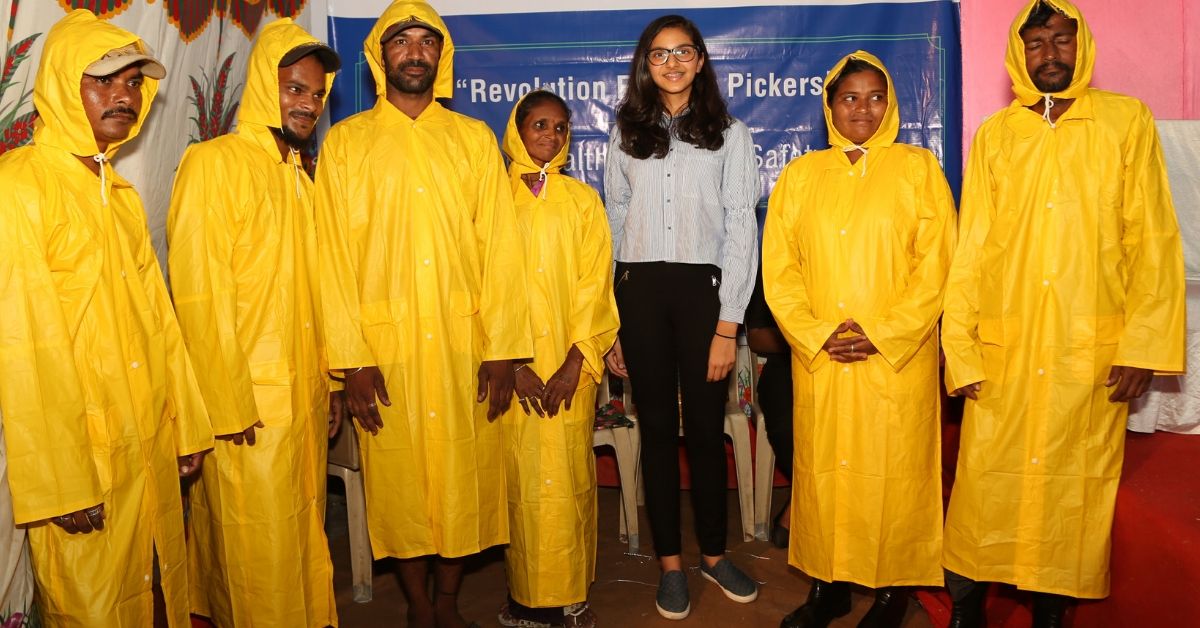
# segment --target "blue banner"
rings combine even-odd
[[[753,132],[763,188],[759,216],[772,186],[786,163],[804,152],[828,147],[821,100],[825,73],[844,55],[862,48],[882,58],[893,77],[902,115],[899,141],[924,146],[936,153],[957,196],[961,177],[961,64],[958,4],[949,0],[922,2],[718,8],[695,8],[678,11],[696,22],[704,35],[712,63],[732,114],[747,124]],[[456,44],[454,110],[485,121],[500,136],[515,102],[531,89],[552,89],[569,103],[573,116],[570,173],[602,191],[608,133],[627,82],[630,58],[641,29],[654,18],[673,11],[656,9],[444,16]],[[330,107],[334,122],[374,105],[374,85],[362,53],[362,43],[375,19],[334,16],[329,23],[330,41],[348,63],[334,88]]]

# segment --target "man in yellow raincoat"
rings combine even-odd
[[[841,59],[827,75],[824,109],[831,148],[806,154],[788,165],[771,194],[763,243],[763,281],[767,302],[793,350],[794,426],[793,500],[789,562],[815,579],[806,603],[783,620],[784,628],[821,627],[850,610],[850,582],[877,589],[876,601],[860,627],[900,626],[909,594],[898,587],[941,585],[942,516],[939,413],[940,383],[936,327],[954,244],[955,215],[952,195],[935,156],[926,149],[896,142],[901,121],[894,86],[881,60],[861,50]]]
[[[324,528],[327,443],[344,407],[340,391],[331,397],[318,316],[316,244],[311,181],[301,163],[301,150],[309,148],[339,61],[335,53],[286,17],[263,27],[252,50],[236,132],[188,148],[177,173],[168,221],[169,265],[177,314],[220,442],[192,490],[189,544],[193,612],[212,618],[218,626],[324,627],[337,624],[332,583],[332,567]]]
[[[364,43],[365,58],[374,78],[378,98],[374,107],[333,126],[324,144],[315,188],[322,303],[330,368],[345,371],[348,407],[359,420],[369,535],[375,557],[397,556],[412,626],[460,626],[456,598],[462,574],[461,558],[509,540],[499,417],[512,401],[513,360],[532,356],[523,249],[516,224],[511,193],[494,135],[482,122],[448,111],[434,99],[452,96],[454,45],[445,24],[429,5],[421,2],[394,2],[378,19]],[[435,554],[434,603],[427,592],[427,558]]]
[[[535,91],[521,99],[510,116],[502,146],[510,159],[509,176],[528,261],[524,276],[529,287],[534,360],[516,366],[516,391],[521,407],[513,406],[504,416],[504,459],[508,490],[508,515],[513,534],[505,559],[510,603],[500,616],[501,625],[595,626],[595,617],[587,604],[588,590],[595,576],[596,538],[596,486],[593,444],[596,386],[604,372],[604,356],[615,341],[619,323],[612,283],[612,247],[607,215],[597,192],[586,184],[561,173],[570,151],[569,111],[560,97],[548,91]]]
[[[1079,10],[1065,0],[1031,0],[1011,25],[1006,63],[1017,99],[983,123],[973,143],[964,182],[960,241],[948,283],[943,331],[948,389],[967,398],[957,472],[946,521],[944,563],[955,604],[955,626],[979,625],[983,588],[972,581],[1000,581],[1034,592],[1034,626],[1058,626],[1067,598],[1103,598],[1109,594],[1109,545],[1115,498],[1121,471],[1128,401],[1144,393],[1154,373],[1181,373],[1184,368],[1184,286],[1181,241],[1151,111],[1137,99],[1090,88],[1096,46]]]
[[[0,389],[15,522],[27,525],[44,621],[49,626],[141,628],[152,624],[154,572],[159,571],[169,626],[188,626],[187,573],[179,476],[193,472],[212,443],[211,427],[151,243],[139,195],[109,164],[118,147],[138,134],[165,70],[138,37],[78,9],[50,28],[34,85],[34,101],[41,118],[32,145],[6,153],[0,160]]]

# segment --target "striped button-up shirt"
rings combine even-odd
[[[724,144],[718,151],[704,150],[672,137],[667,155],[663,158],[636,159],[621,150],[619,128],[612,129],[605,171],[605,201],[612,235],[614,259],[623,262],[645,262],[660,261],[719,266],[723,275],[719,291],[721,320],[741,323],[753,289],[758,261],[757,228],[755,209],[761,190],[750,130],[736,118],[724,134]]]

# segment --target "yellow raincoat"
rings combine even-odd
[[[526,254],[534,361],[530,366],[545,382],[559,369],[573,345],[581,351],[585,360],[570,411],[562,407],[553,419],[525,413],[515,401],[503,418],[505,463],[511,540],[505,557],[510,595],[519,603],[532,607],[565,606],[585,601],[596,567],[596,487],[593,446],[596,386],[604,371],[603,356],[613,344],[619,324],[613,291],[611,238],[605,210],[598,194],[588,185],[559,172],[567,161],[570,137],[547,167],[545,185],[536,199],[520,175],[540,171],[522,143],[513,108],[503,141],[503,150],[510,157],[509,175]]]
[[[1123,454],[1127,403],[1111,403],[1105,381],[1113,364],[1177,373],[1184,369],[1184,285],[1181,243],[1159,142],[1149,109],[1133,98],[1089,88],[1095,49],[1090,33],[1078,10],[1063,0],[1049,1],[1078,22],[1076,68],[1071,86],[1057,97],[1076,99],[1053,127],[1025,106],[1042,101],[1025,69],[1023,46],[1018,31],[1034,3],[1018,14],[1010,31],[1007,66],[1018,99],[986,120],[974,139],[964,182],[961,239],[948,282],[943,333],[949,390],[982,381],[977,401],[967,400],[956,479],[946,522],[945,567],[975,580],[1008,582],[1029,590],[1095,599],[1108,595],[1110,531]]]
[[[887,75],[888,99],[884,119],[875,134],[863,144],[867,152],[852,166],[843,148],[855,145],[836,131],[828,103],[824,112],[832,148],[803,155],[788,165],[770,196],[763,245],[763,278],[767,302],[793,350],[794,426],[793,503],[789,563],[823,581],[849,581],[872,587],[941,584],[942,501],[940,488],[939,357],[935,330],[954,242],[955,216],[952,196],[935,156],[925,149],[896,142],[900,116],[891,78],[878,58],[859,50],[843,59],[827,74],[828,85],[851,58],[863,59]],[[863,362],[834,363],[821,348],[840,323],[850,317],[857,321],[879,352]]]
[[[317,311],[317,262],[311,183],[296,154],[283,159],[270,128],[281,127],[278,65],[288,51],[317,40],[287,18],[264,26],[251,53],[237,132],[189,147],[176,176],[168,222],[169,262],[175,306],[217,434],[234,434],[261,420],[254,446],[219,441],[192,490],[189,545],[193,612],[213,618],[218,626],[324,627],[337,624],[332,583],[332,568],[324,529],[329,389]],[[327,93],[334,74],[326,74]]]
[[[111,50],[140,42],[135,35],[77,9],[50,29],[34,86],[34,100],[41,117],[32,144],[0,157],[0,372],[0,394],[16,523],[27,524],[43,617],[47,626],[143,628],[152,624],[152,576],[156,551],[170,626],[188,626],[184,528],[176,457],[212,448],[211,429],[154,252],[139,195],[107,162],[122,142],[108,146],[100,178],[78,159],[99,154],[79,93],[84,68]],[[42,520],[104,502],[107,516],[104,530],[72,535]],[[148,113],[159,82],[147,77],[142,85],[143,109],[129,139],[137,135]]]
[[[359,429],[367,504],[368,527],[374,555],[405,558],[424,555],[465,556],[508,541],[507,499],[505,494],[500,423],[487,421],[487,405],[476,403],[477,372],[483,360],[517,359],[532,356],[523,248],[496,138],[483,122],[454,113],[434,101],[414,121],[386,100],[380,38],[389,27],[414,15],[446,35],[433,95],[448,98],[453,88],[453,43],[444,22],[426,3],[396,2],[383,13],[364,42],[365,55],[375,81],[378,98],[375,106],[332,127],[324,143],[315,187],[322,302],[330,366],[337,370],[377,364],[385,379],[392,406],[378,405],[384,427],[376,436]]]

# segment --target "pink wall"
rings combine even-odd
[[[1146,102],[1157,119],[1200,119],[1200,3],[1195,0],[1073,0],[1083,13],[1096,38],[1097,58],[1093,86],[1134,96]],[[1027,0],[961,0],[963,50],[964,134],[966,147],[982,119],[1012,101],[1010,83],[1003,65],[1008,27]]]

